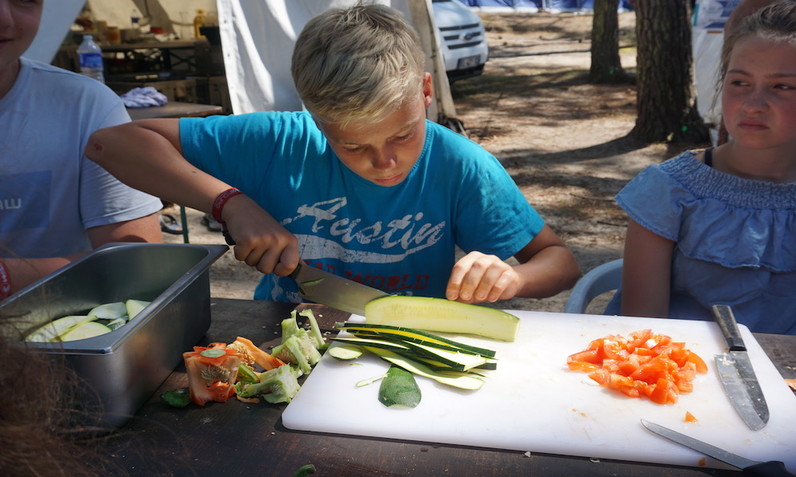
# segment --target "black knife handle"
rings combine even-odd
[[[789,472],[781,461],[769,461],[756,464],[743,469],[743,474],[749,476],[772,477],[779,477],[796,476],[795,474]]]
[[[727,305],[713,305],[712,310],[715,319],[721,329],[726,340],[730,351],[745,351],[746,347],[742,338],[733,313],[731,307]]]

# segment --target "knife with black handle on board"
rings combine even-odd
[[[641,419],[642,425],[649,430],[657,434],[681,445],[688,447],[701,453],[714,458],[742,470],[744,475],[766,477],[792,477],[796,475],[789,472],[781,461],[773,461],[761,462],[748,459],[719,448],[694,438],[657,424]]]
[[[731,307],[727,305],[713,305],[712,310],[715,318],[726,340],[729,349],[727,353],[717,354],[714,358],[720,381],[732,405],[749,428],[756,431],[764,428],[769,419],[769,410],[759,382],[756,376],[744,342],[741,335]]]

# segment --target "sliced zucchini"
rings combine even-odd
[[[516,339],[520,321],[518,317],[498,309],[452,301],[438,298],[401,296],[387,296],[372,300],[365,305],[365,316],[367,324],[383,324],[431,331],[478,335],[483,337],[511,342]]]
[[[403,341],[410,341],[439,347],[443,349],[456,349],[461,351],[488,357],[494,357],[496,353],[494,350],[469,345],[416,329],[397,326],[365,323],[366,324],[358,323],[338,322],[333,326],[337,329],[343,329],[357,335],[363,335],[367,333],[373,336],[381,336],[386,338],[393,335]]]
[[[447,372],[443,373],[435,371],[423,364],[404,357],[398,354],[388,350],[369,346],[364,346],[365,349],[377,355],[383,359],[412,373],[432,379],[443,384],[467,390],[476,390],[481,388],[484,383],[483,379],[467,373],[463,373]]]
[[[87,314],[89,316],[93,316],[99,319],[116,319],[124,317],[127,317],[128,313],[126,306],[124,302],[113,302],[99,305],[91,309]]]
[[[132,299],[128,299],[125,303],[126,311],[127,309],[128,320],[132,319],[142,310],[152,302],[147,301]]]
[[[394,352],[403,352],[410,351],[409,347],[402,344],[376,339],[353,337],[338,337],[340,336],[332,338],[332,340],[337,342],[349,344],[357,346],[366,346],[376,347],[393,351]]]
[[[358,359],[363,353],[363,349],[361,347],[354,345],[340,345],[329,348],[326,352],[335,359],[346,361]]]
[[[90,338],[108,333],[111,331],[108,327],[94,321],[89,321],[74,327],[65,333],[59,336],[56,340],[59,341],[71,341]]]
[[[489,361],[485,357],[478,355],[467,354],[433,347],[418,343],[406,342],[407,346],[414,349],[420,355],[443,363],[453,369],[459,371],[466,371],[470,369],[485,365]]]
[[[102,323],[106,325],[111,331],[115,330],[119,328],[127,323],[126,317],[124,318],[118,318],[110,320],[106,323]]]
[[[397,407],[414,408],[421,402],[421,391],[412,373],[400,367],[393,365],[389,369],[386,375],[380,385],[378,396],[379,401],[387,407]]]
[[[32,342],[47,342],[52,341],[68,331],[72,328],[85,322],[94,321],[96,317],[84,315],[70,315],[58,319],[43,325],[32,332],[25,337],[25,341]]]

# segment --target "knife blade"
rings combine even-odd
[[[715,318],[727,342],[729,349],[727,353],[718,354],[714,356],[720,380],[731,403],[742,419],[751,430],[759,430],[765,427],[769,419],[769,410],[763,393],[756,376],[731,308],[726,305],[713,305],[712,310]]]
[[[641,422],[644,427],[657,434],[681,445],[688,447],[701,453],[726,463],[732,466],[743,470],[744,475],[763,476],[775,477],[778,476],[793,476],[794,474],[788,472],[782,461],[772,461],[762,462],[751,460],[673,430],[646,420],[641,418]]]
[[[364,316],[365,312],[364,308],[366,303],[376,298],[387,296],[385,292],[307,265],[300,261],[298,266],[289,276],[297,282],[301,296],[307,300],[322,304],[357,315]]]

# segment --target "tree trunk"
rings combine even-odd
[[[619,54],[619,43],[618,38],[619,34],[618,17],[617,11],[619,0],[594,0],[594,10],[591,37],[591,64],[589,76],[589,83],[600,84],[612,84],[632,81],[632,77],[623,70]]]
[[[689,0],[636,0],[637,65],[637,118],[635,126],[630,135],[645,142],[700,142],[709,140],[707,129],[696,107],[696,97],[693,79],[693,62],[691,41],[690,8]]]

